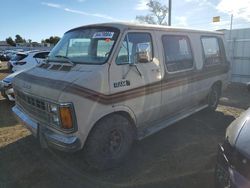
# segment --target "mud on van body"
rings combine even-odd
[[[16,104],[12,109],[15,114],[40,141],[41,145],[45,147],[50,146],[65,151],[75,151],[83,149],[87,160],[90,164],[98,168],[104,168],[111,167],[120,162],[129,150],[134,140],[143,138],[163,128],[204,108],[215,110],[218,104],[219,98],[228,81],[229,64],[226,57],[222,33],[159,26],[124,24],[126,23],[108,23],[80,27],[68,31],[50,53],[46,63],[18,75],[14,81],[14,87],[16,98]]]

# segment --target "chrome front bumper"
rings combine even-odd
[[[38,139],[39,139],[40,143],[42,147],[47,147],[49,146],[56,149],[63,151],[69,152],[73,152],[81,149],[81,145],[79,139],[75,136],[70,135],[60,134],[52,130],[47,128],[47,127],[40,124],[34,120],[25,113],[16,105],[11,109],[19,122],[24,125],[31,131],[32,135]]]

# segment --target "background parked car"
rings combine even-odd
[[[39,64],[41,64],[48,55],[49,53],[49,51],[30,51],[30,52],[20,55],[22,57],[18,61],[12,62],[12,71],[19,71],[24,69],[26,70],[31,68]]]
[[[9,75],[3,79],[0,83],[0,87],[1,95],[5,98],[11,101],[14,101],[15,100],[14,93],[12,86],[12,81],[14,77],[24,71],[26,70],[20,70],[22,71],[17,71]]]
[[[28,54],[24,52],[17,52],[16,54],[12,56],[12,58],[8,61],[7,66],[10,71],[12,71],[12,69],[15,63],[23,59],[28,56]]]
[[[18,52],[22,52],[24,50],[6,50],[5,52],[6,60],[8,61],[14,57]]]
[[[0,53],[0,60],[2,61],[6,61],[10,60],[11,56],[11,53],[13,56],[13,53],[12,53],[8,51],[2,51],[4,52]]]
[[[0,61],[5,61],[6,59],[6,57],[4,51],[0,51]]]
[[[12,86],[12,81],[16,75],[20,74],[20,73],[30,69],[37,65],[38,64],[42,63],[43,60],[48,56],[49,52],[50,51],[44,51],[36,52],[38,51],[34,51],[30,52],[28,54],[24,53],[18,53],[17,56],[22,56],[23,58],[23,54],[24,54],[25,57],[20,60],[21,61],[12,62],[14,67],[13,68],[14,73],[11,74],[4,78],[0,83],[0,87],[1,95],[11,101],[14,101],[15,99],[14,92]]]
[[[227,129],[226,134],[226,138],[223,144],[219,144],[217,162],[215,173],[216,177],[215,182],[217,188],[222,188],[226,187],[231,188],[245,188],[250,187],[250,170],[249,166],[250,162],[250,107],[247,111],[242,114],[239,118],[232,122],[230,126]]]

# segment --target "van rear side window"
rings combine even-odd
[[[221,63],[222,63],[223,59],[222,53],[220,47],[218,38],[216,37],[208,36],[210,37],[202,37],[201,40],[203,49],[204,59],[204,64],[207,65],[215,65]]]
[[[193,66],[193,57],[191,49],[189,40],[186,36],[168,35],[164,35],[162,38],[163,45],[164,49],[165,61],[167,68],[168,72],[174,72],[191,69]]]

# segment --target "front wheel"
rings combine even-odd
[[[134,138],[133,130],[130,121],[126,118],[118,114],[113,114],[115,115],[108,116],[101,120],[96,124],[94,128],[91,132],[87,140],[84,151],[85,151],[85,158],[88,164],[93,167],[100,170],[106,169],[114,167],[122,161],[129,151],[132,145]]]
[[[208,96],[208,110],[211,111],[215,111],[219,103],[220,95],[221,95],[220,88],[217,86],[213,86]]]

